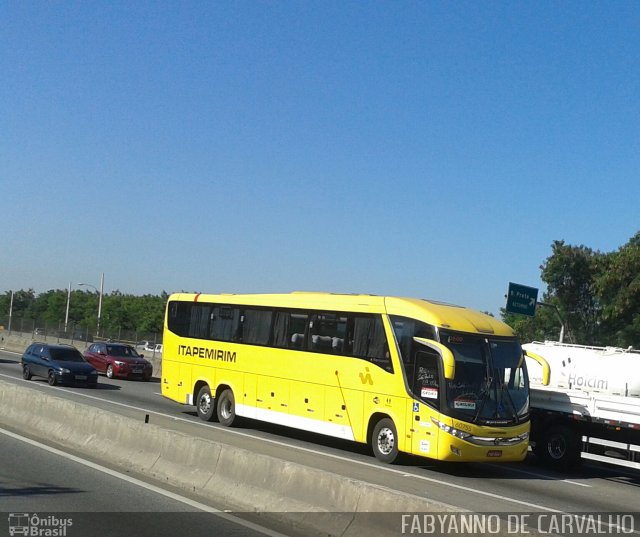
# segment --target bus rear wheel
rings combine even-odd
[[[388,418],[384,418],[377,422],[373,429],[370,442],[372,451],[377,459],[386,463],[393,463],[397,459],[399,454],[398,447],[398,437],[396,428],[392,420]]]
[[[213,421],[215,414],[215,403],[209,388],[206,384],[199,391],[197,396],[196,405],[198,416],[205,421]]]
[[[220,424],[229,427],[237,423],[238,419],[236,415],[235,402],[235,398],[232,390],[227,388],[222,391],[217,398],[217,417]]]

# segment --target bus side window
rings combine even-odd
[[[290,316],[289,312],[281,311],[274,311],[271,339],[271,345],[275,347],[284,348],[288,347],[289,317]]]
[[[212,308],[210,316],[209,339],[214,340],[229,342],[237,341],[238,337],[238,332],[240,320],[240,312],[238,308],[221,305]]]
[[[389,348],[382,320],[379,315],[354,316],[353,323],[353,330],[352,334],[353,350],[352,355],[359,358],[363,358],[389,372],[393,372],[393,369],[390,357]]]
[[[207,339],[209,338],[210,306],[202,304],[195,304],[191,307],[191,311],[188,335],[189,337]]]
[[[392,315],[390,319],[401,356],[401,360],[409,385],[413,388],[413,384],[416,353],[421,350],[421,346],[413,340],[414,336],[429,339],[438,340],[433,326],[410,318]]]
[[[307,330],[307,324],[310,316],[306,313],[300,312],[291,312],[290,315],[288,337],[293,347],[303,349],[305,346],[305,334]],[[296,340],[294,343],[294,335]]]
[[[271,339],[271,345],[280,348],[303,349],[304,347],[306,326],[308,318],[308,314],[301,312],[286,310],[276,310],[273,315],[273,321]]]
[[[415,377],[412,386],[413,393],[424,401],[433,404],[437,404],[439,397],[439,372],[438,370],[439,356],[435,351],[425,349],[425,351],[419,351],[416,353],[415,370]]]
[[[168,326],[169,330],[178,335],[184,337],[188,336],[192,304],[190,303],[176,301],[172,301],[169,305]]]
[[[339,313],[333,313],[323,312],[315,315],[309,326],[310,350],[327,354],[343,354],[344,350],[344,344],[347,328],[347,316]]]
[[[246,344],[267,345],[269,341],[271,330],[271,323],[273,312],[268,310],[258,309],[252,309],[246,308],[244,312],[242,324],[242,342]]]

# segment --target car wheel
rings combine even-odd
[[[113,367],[111,364],[108,364],[106,371],[106,376],[110,379],[114,378],[114,374]]]
[[[54,372],[53,371],[49,371],[48,376],[48,384],[52,386],[56,386],[58,382]]]
[[[209,387],[206,385],[199,390],[197,397],[196,405],[198,416],[205,421],[213,421],[215,417],[215,402],[211,394]]]
[[[371,448],[376,458],[381,461],[387,463],[393,463],[397,458],[399,454],[398,447],[398,437],[396,428],[392,420],[388,418],[384,418],[377,422],[373,429],[370,442]]]
[[[28,365],[24,365],[23,368],[23,378],[26,380],[31,380],[32,376],[32,374]]]
[[[229,427],[237,423],[237,419],[235,407],[235,398],[231,389],[225,389],[218,397],[216,409],[218,420],[220,424]]]

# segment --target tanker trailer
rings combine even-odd
[[[531,442],[533,452],[549,466],[559,470],[570,470],[585,459],[611,463],[631,468],[640,469],[640,351],[610,347],[595,347],[546,341],[522,345],[528,355],[534,354],[545,359],[549,366],[549,383],[545,387],[542,382],[543,372],[540,364],[529,356],[526,360],[530,378]]]

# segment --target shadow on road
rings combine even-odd
[[[122,388],[118,385],[102,383],[98,382],[97,386],[94,390],[113,391],[118,391]]]
[[[121,386],[103,383],[102,384],[99,380],[96,388],[90,388],[87,386],[68,384],[57,384],[56,387],[67,388],[76,388],[83,391],[88,391],[92,392],[96,390],[111,391],[116,391],[121,390]],[[38,384],[46,384],[48,383],[47,379],[43,378],[39,378],[33,377],[30,382]]]
[[[77,493],[86,492],[76,488],[62,487],[51,485],[38,485],[23,487],[6,487],[0,485],[0,497],[5,496],[34,496],[60,494]]]

